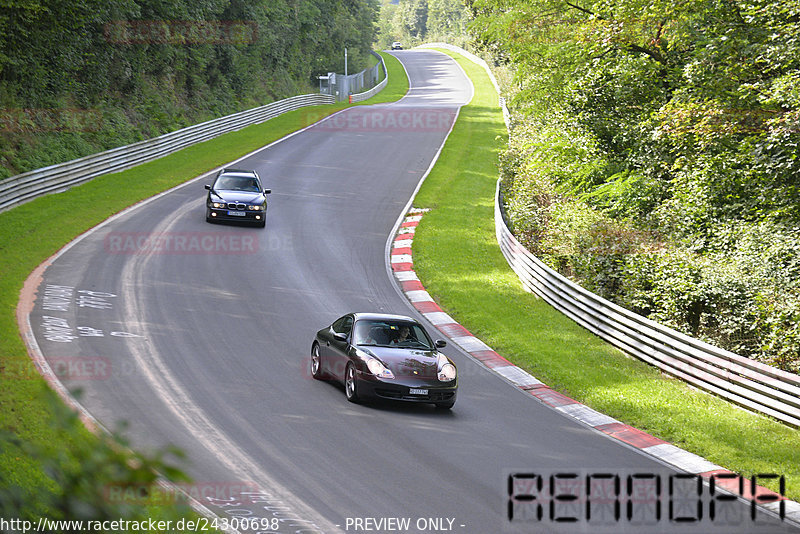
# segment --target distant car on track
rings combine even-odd
[[[264,228],[267,206],[266,195],[271,193],[271,189],[264,189],[257,173],[252,170],[246,170],[227,168],[218,173],[213,184],[204,186],[208,191],[206,203],[206,222],[223,221],[250,222]]]
[[[402,50],[403,48],[402,43],[398,41],[396,41],[392,43],[392,50]]]
[[[315,379],[332,379],[344,384],[347,399],[352,402],[370,399],[388,399],[433,404],[442,409],[452,408],[456,400],[458,384],[456,367],[452,361],[437,350],[447,344],[442,340],[433,341],[420,323],[408,316],[371,313],[351,313],[339,318],[331,325],[317,332],[311,348],[312,374]]]

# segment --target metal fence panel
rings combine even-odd
[[[378,92],[387,84],[388,74],[383,58],[376,52],[373,51],[370,53],[381,61],[377,64],[358,73],[347,75],[336,74],[334,78],[335,82],[329,82],[321,90],[336,97],[338,101],[350,100],[350,102],[357,102],[365,100]],[[379,83],[377,82],[380,77],[380,69],[382,69],[385,75],[383,80]],[[365,87],[372,88],[364,92]],[[362,96],[369,93],[369,96]]]
[[[380,70],[382,67],[384,74],[383,79],[369,90],[360,93],[352,94],[349,101],[354,103],[363,101],[370,98],[382,90],[388,84],[388,74],[383,57],[372,52],[379,57],[380,62],[370,69],[364,72],[369,72],[369,84],[372,85],[380,78]]]

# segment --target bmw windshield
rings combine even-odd
[[[257,180],[252,177],[221,175],[213,186],[215,190],[239,191],[248,192],[261,192],[261,190]]]

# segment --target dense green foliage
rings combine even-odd
[[[41,395],[51,408],[51,419],[44,422],[53,428],[54,441],[48,443],[24,441],[14,434],[0,428],[0,446],[6,451],[15,451],[17,463],[39,463],[49,478],[43,488],[19,485],[17,480],[3,480],[0,484],[0,513],[5,520],[29,521],[34,524],[42,517],[52,520],[116,521],[121,518],[146,524],[148,520],[177,522],[195,516],[184,496],[176,490],[168,490],[160,485],[157,473],[160,473],[179,485],[188,483],[188,479],[173,463],[184,458],[179,450],[171,449],[152,455],[133,452],[126,447],[126,442],[121,436],[103,437],[100,445],[86,433],[75,413],[69,409],[49,390]],[[11,479],[15,473],[9,472],[3,476]]]
[[[293,95],[317,91],[315,76],[330,71],[344,72],[344,48],[348,47],[350,72],[365,68],[374,39],[378,4],[371,0],[180,0],[165,2],[158,0],[20,0],[0,6],[0,121],[0,178],[118,146]]]
[[[516,234],[546,261],[590,289],[647,316],[734,351],[796,371],[800,368],[800,47],[800,5],[794,0],[692,0],[680,3],[645,0],[623,0],[612,3],[601,0],[469,0],[475,20],[471,27],[480,46],[516,74],[504,89],[509,95],[514,122],[508,149],[500,160],[507,205]]]
[[[383,48],[387,48],[395,41],[401,41],[406,48],[426,42],[444,41],[456,44],[465,44],[468,39],[467,27],[470,15],[464,3],[460,0],[382,0],[378,25],[378,45]]]

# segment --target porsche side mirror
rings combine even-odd
[[[271,189],[264,189],[264,194],[271,194]]]
[[[435,341],[435,347],[438,348],[443,348],[447,345],[446,341],[440,339]]]
[[[206,190],[211,190],[211,185],[206,184],[204,187]]]

